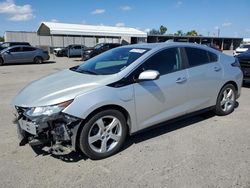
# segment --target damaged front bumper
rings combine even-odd
[[[48,116],[44,115],[35,117],[31,117],[26,114],[28,108],[19,107],[15,107],[15,111],[18,136],[20,140],[20,146],[24,145],[35,140],[40,142],[42,144],[49,144],[52,148],[53,145],[64,144],[71,147],[73,151],[76,150],[76,142],[77,132],[82,122],[82,119],[77,118],[61,112]]]

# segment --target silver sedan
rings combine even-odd
[[[243,76],[238,62],[234,57],[228,56],[214,49],[196,44],[178,43],[139,44],[120,47],[106,52],[91,59],[80,65],[43,78],[28,85],[14,98],[13,103],[18,117],[17,126],[21,140],[20,145],[24,145],[33,139],[46,140],[53,144],[62,144],[67,143],[74,151],[77,147],[91,159],[101,159],[112,155],[119,151],[125,141],[127,134],[133,134],[143,129],[151,127],[163,122],[195,112],[207,110],[212,110],[218,115],[227,115],[234,111],[236,100],[240,95]]]
[[[0,52],[0,65],[15,63],[28,63],[33,62],[39,64],[40,64],[44,61],[49,59],[50,58],[48,54],[48,52],[38,48],[26,45],[19,45],[15,46],[9,47]]]

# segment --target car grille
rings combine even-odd
[[[243,71],[244,78],[249,77],[250,77],[250,59],[248,58],[243,58],[239,59],[239,60],[241,67],[242,73]]]
[[[245,58],[243,58],[239,59],[239,60],[241,67],[250,67],[250,59],[248,58],[249,59]]]

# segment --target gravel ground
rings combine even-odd
[[[240,187],[250,188],[250,87],[242,87],[242,95],[238,101],[239,105],[235,112],[225,117],[221,117],[215,116],[211,113],[203,114],[174,123],[165,125],[137,135],[128,138],[125,146],[122,151],[116,155],[106,159],[97,161],[93,161],[82,156],[78,153],[72,152],[64,156],[57,156],[51,155],[42,150],[38,146],[33,148],[28,145],[21,147],[18,146],[19,141],[16,134],[16,128],[13,122],[12,110],[10,104],[11,100],[21,88],[31,81],[62,69],[70,67],[79,63],[78,59],[57,58],[52,58],[52,62],[40,65],[34,65],[30,64],[22,65],[12,65],[0,67],[0,136],[1,140],[0,145],[0,187],[6,188],[10,187],[89,187],[174,187],[178,188],[183,187],[233,187],[231,188]]]

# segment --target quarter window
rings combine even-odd
[[[180,70],[181,68],[181,63],[179,53],[179,49],[177,48],[172,48],[170,49],[166,49],[162,51],[159,52],[151,57],[145,62],[142,65],[142,71],[147,70],[156,70],[162,75]]]

